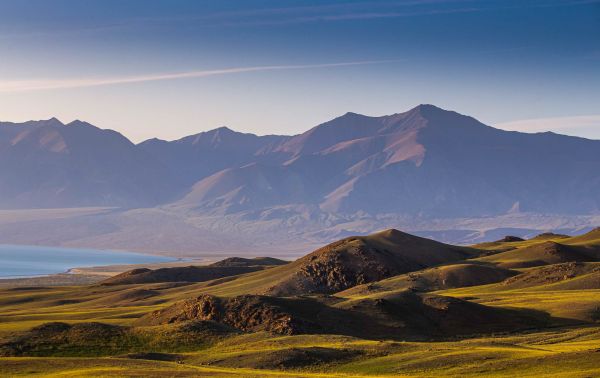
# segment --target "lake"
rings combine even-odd
[[[129,252],[123,252],[87,249],[8,245],[0,245],[0,278],[9,278],[39,276],[65,272],[72,268],[112,265],[156,263],[174,261],[174,258]]]

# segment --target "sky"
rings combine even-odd
[[[349,111],[370,115],[384,115],[402,112],[424,102],[473,116],[484,123],[506,129],[533,132],[548,130],[600,140],[600,0],[514,0],[495,1],[413,0],[316,0],[193,0],[0,0],[0,120],[17,122],[55,117],[67,123],[77,118],[101,127],[117,130],[135,142],[154,137],[170,140],[223,126],[257,134],[296,134]]]

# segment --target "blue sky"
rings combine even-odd
[[[262,134],[294,134],[348,111],[380,116],[404,111],[420,103],[430,103],[473,116],[490,125],[526,131],[549,130],[600,139],[600,1],[585,0],[481,1],[424,0],[341,1],[243,0],[196,1],[118,0],[0,0],[0,120],[14,121],[57,117],[65,122],[81,118],[104,128],[116,129],[137,142],[154,136],[171,139],[225,125],[237,130]]]

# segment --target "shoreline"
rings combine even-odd
[[[163,262],[132,264],[118,264],[84,267],[73,267],[61,272],[47,274],[24,276],[4,276],[0,277],[0,287],[7,288],[18,288],[48,286],[76,286],[93,284],[126,271],[137,268],[146,268],[155,269],[181,266],[200,265],[206,265],[218,260],[211,258],[192,259],[186,258],[177,258],[172,261]]]
[[[99,250],[87,248],[68,248],[48,246],[49,247],[40,246],[5,244],[0,244],[0,262],[4,265],[0,273],[0,284],[28,280],[34,281],[45,280],[72,275],[87,276],[103,276],[116,274],[131,267],[148,266],[159,266],[163,264],[178,264],[192,260],[181,257],[165,256],[149,253],[144,253],[119,250]]]

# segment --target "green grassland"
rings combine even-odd
[[[468,260],[451,262],[353,287],[327,297],[337,308],[352,309],[354,303],[392,297],[406,291],[459,299],[501,310],[524,310],[545,315],[551,320],[545,325],[517,332],[488,333],[484,332],[459,336],[408,338],[359,337],[340,334],[301,334],[285,335],[267,332],[246,332],[212,322],[162,324],[153,326],[139,325],[138,320],[145,315],[202,294],[230,297],[246,294],[261,294],[279,280],[294,274],[292,263],[238,276],[197,283],[160,283],[104,286],[99,284],[55,287],[24,287],[0,289],[0,343],[30,336],[25,353],[19,356],[0,357],[0,376],[102,377],[107,376],[142,377],[356,377],[360,376],[429,377],[539,377],[600,377],[600,232],[596,230],[583,236],[569,238],[549,235],[521,242],[489,243],[473,246],[485,252]],[[96,338],[78,334],[74,329],[54,340],[43,333],[35,334],[30,330],[51,322],[76,324],[104,336]],[[93,322],[103,323],[108,333],[95,326]],[[559,248],[547,243],[559,243]],[[117,326],[114,334],[110,325]]]
[[[0,367],[0,376],[59,376],[64,377],[87,376],[248,376],[281,376],[349,377],[358,376],[436,376],[533,377],[546,375],[570,377],[591,377],[599,375],[598,349],[600,345],[600,327],[591,326],[555,329],[524,334],[493,336],[441,342],[400,342],[370,341],[327,335],[305,335],[278,337],[268,334],[260,334],[235,336],[202,350],[182,353],[180,363],[165,361],[155,361],[108,357],[96,358],[67,357],[13,358],[3,358]],[[331,349],[356,352],[355,356],[345,360],[308,366],[295,366],[292,362],[288,367],[280,355],[295,350],[305,350],[310,348]]]

